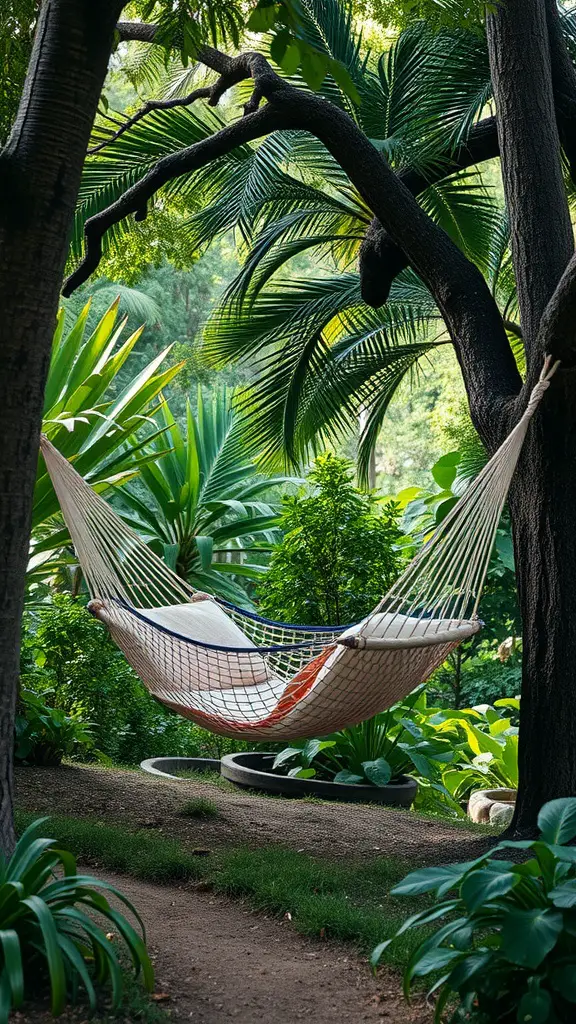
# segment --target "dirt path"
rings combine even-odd
[[[81,815],[123,825],[131,829],[152,828],[192,846],[216,849],[234,846],[264,847],[273,844],[333,858],[345,857],[370,858],[381,854],[408,859],[412,864],[471,859],[495,842],[484,832],[378,806],[310,802],[264,797],[239,790],[230,792],[208,781],[186,779],[171,781],[134,771],[113,770],[90,766],[64,766],[57,768],[21,768],[16,771],[17,807],[45,813]],[[218,817],[204,821],[182,817],[178,812],[185,802],[197,796],[208,797],[219,809]]]
[[[167,887],[158,887],[128,879],[108,877],[134,902],[144,920],[155,965],[158,991],[171,997],[166,1003],[172,1018],[197,1024],[224,1024],[235,1019],[245,1024],[289,1024],[306,1019],[318,1024],[360,1024],[365,1021],[391,1024],[429,1024],[432,1015],[422,1006],[407,1007],[401,998],[399,976],[385,972],[375,981],[366,965],[342,947],[310,941],[296,934],[289,925],[253,914],[241,905],[203,893]]]

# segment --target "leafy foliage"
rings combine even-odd
[[[321,739],[312,739],[285,749],[275,757],[274,769],[289,767],[287,774],[292,777],[307,778],[317,777],[338,783],[385,786],[407,773],[416,774],[425,785],[441,793],[441,766],[450,763],[454,756],[450,738],[441,736],[423,722],[420,726],[415,720],[413,710],[422,698],[418,692],[385,712],[358,725]]]
[[[500,843],[493,851],[514,856],[516,860],[495,860],[486,855],[473,862],[417,870],[392,889],[392,896],[414,896],[433,892],[435,905],[409,917],[397,934],[435,924],[436,930],[423,941],[411,957],[404,976],[405,994],[409,993],[415,980],[442,972],[431,990],[437,995],[435,1021],[439,1022],[454,995],[459,1003],[450,1021],[469,1021],[478,1024],[529,1022],[567,1024],[573,1020],[576,997],[576,857],[570,844],[576,837],[576,797],[551,801],[542,808],[538,820],[541,837],[533,841]],[[375,948],[371,961],[376,966],[390,941]],[[529,860],[517,861],[528,854]]]
[[[278,505],[262,500],[262,496],[285,482],[285,478],[271,478],[258,474],[253,462],[243,452],[239,436],[238,424],[228,391],[216,392],[206,399],[199,389],[195,415],[188,402],[185,434],[174,418],[165,402],[155,418],[158,428],[156,438],[148,448],[154,459],[141,466],[138,482],[123,489],[119,497],[130,523],[158,554],[181,576],[196,587],[244,604],[249,600],[241,584],[242,578],[255,579],[263,572],[262,566],[245,562],[243,554],[255,544],[264,543],[269,547],[275,541],[278,522]]]
[[[11,859],[0,863],[0,1023],[7,1024],[11,1010],[21,1006],[34,976],[50,992],[52,1014],[59,1015],[81,985],[93,1010],[96,1006],[95,986],[110,985],[115,1009],[121,1004],[123,989],[122,972],[115,947],[98,922],[102,921],[117,934],[119,943],[130,955],[136,975],[141,975],[148,990],[153,989],[153,969],[146,949],[142,922],[132,905],[114,886],[92,877],[78,874],[73,854],[59,848],[53,839],[41,837],[47,819],[39,819],[24,832]],[[135,920],[136,927],[108,901],[110,896],[121,902]]]
[[[0,7],[0,109],[0,147],[6,140],[15,117],[30,56],[38,5],[37,0],[5,0]]]
[[[174,377],[180,367],[160,369],[170,349],[160,352],[134,375],[130,358],[141,334],[140,329],[123,340],[126,318],[117,323],[118,301],[115,301],[90,333],[86,330],[91,305],[88,301],[68,331],[64,311],[59,314],[45,396],[43,430],[55,447],[74,464],[75,469],[93,486],[101,491],[116,486],[133,476],[149,457],[144,450],[156,431],[148,416],[157,406],[160,393]],[[58,501],[44,463],[40,458],[34,497],[32,527],[34,532],[29,570],[31,583],[35,585],[64,573],[72,560],[66,549],[70,544],[69,533],[62,523]],[[127,379],[120,383],[124,372]]]
[[[355,621],[370,611],[398,575],[400,561],[396,546],[400,537],[395,506],[391,503],[382,506],[373,495],[361,492],[353,485],[350,465],[346,460],[328,453],[318,458],[308,478],[309,486],[298,495],[285,497],[279,524],[284,531],[283,541],[272,557],[265,584],[259,591],[260,607],[264,614],[279,621],[298,622],[305,624],[336,624]]]
[[[59,764],[64,756],[71,756],[80,751],[88,752],[93,745],[90,723],[86,719],[85,709],[77,705],[72,707],[69,713],[48,703],[54,691],[45,690],[40,694],[24,689],[20,691],[15,722],[15,748],[14,755],[16,760],[29,764],[54,766]]]
[[[97,749],[98,759],[107,758],[116,763],[135,765],[145,758],[158,756],[219,757],[224,753],[243,748],[242,744],[223,739],[193,725],[180,716],[165,709],[149,695],[101,624],[90,615],[79,601],[57,594],[50,603],[25,616],[21,670],[24,687],[35,692],[66,717],[74,717],[80,707],[89,720],[93,747],[77,747],[76,758],[93,759]]]

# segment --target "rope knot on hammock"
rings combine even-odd
[[[251,736],[255,739],[293,739],[324,735],[366,719],[392,705],[426,680],[458,645],[479,631],[478,606],[505,500],[530,421],[559,364],[548,356],[521,419],[374,610],[361,622],[351,626],[316,627],[277,623],[196,590],[167,566],[104,499],[89,486],[44,435],[40,447],[92,597],[89,609],[108,626],[110,633],[150,692],[167,706],[210,730],[231,736]]]

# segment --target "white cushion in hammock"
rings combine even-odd
[[[422,617],[409,617],[398,613],[388,612],[372,613],[359,623],[350,627],[342,634],[343,638],[355,635],[360,632],[367,638],[372,638],[398,640],[420,639],[426,637],[432,641],[437,634],[448,634],[450,639],[461,640],[470,636],[480,625],[471,628],[470,620],[433,619]]]
[[[139,616],[189,640],[196,641],[202,644],[210,644],[222,649],[220,657],[220,673],[216,669],[217,663],[213,652],[199,648],[199,663],[204,669],[200,683],[207,688],[221,688],[225,686],[254,686],[267,682],[270,674],[264,659],[256,654],[244,656],[233,653],[226,657],[225,648],[242,649],[256,652],[256,646],[234,622],[218,604],[210,599],[181,604],[137,610]],[[130,624],[138,633],[138,618],[133,617]],[[110,612],[114,621],[114,608],[107,606],[109,624]],[[106,621],[106,614],[99,616]]]
[[[222,647],[241,648],[255,648],[254,644],[216,602],[208,599],[186,603],[140,610],[139,614],[171,631],[179,634],[189,639]]]

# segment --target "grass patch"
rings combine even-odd
[[[182,805],[178,812],[182,816],[195,819],[206,820],[219,818],[221,816],[219,809],[213,801],[204,797],[198,797],[188,801]]]
[[[255,910],[279,917],[289,913],[297,930],[306,935],[329,938],[351,943],[364,953],[369,953],[377,943],[391,936],[406,917],[424,905],[423,901],[401,900],[389,896],[389,889],[413,867],[404,860],[381,857],[368,861],[334,862],[276,847],[259,850],[236,849],[221,851],[209,857],[196,857],[179,843],[147,831],[134,833],[87,819],[53,816],[46,825],[46,832],[96,869],[109,870],[158,884],[205,880],[217,892],[245,900]],[[410,933],[393,946],[389,959],[395,966],[402,967],[416,943]],[[18,830],[25,828],[37,815],[21,812],[16,814]]]

